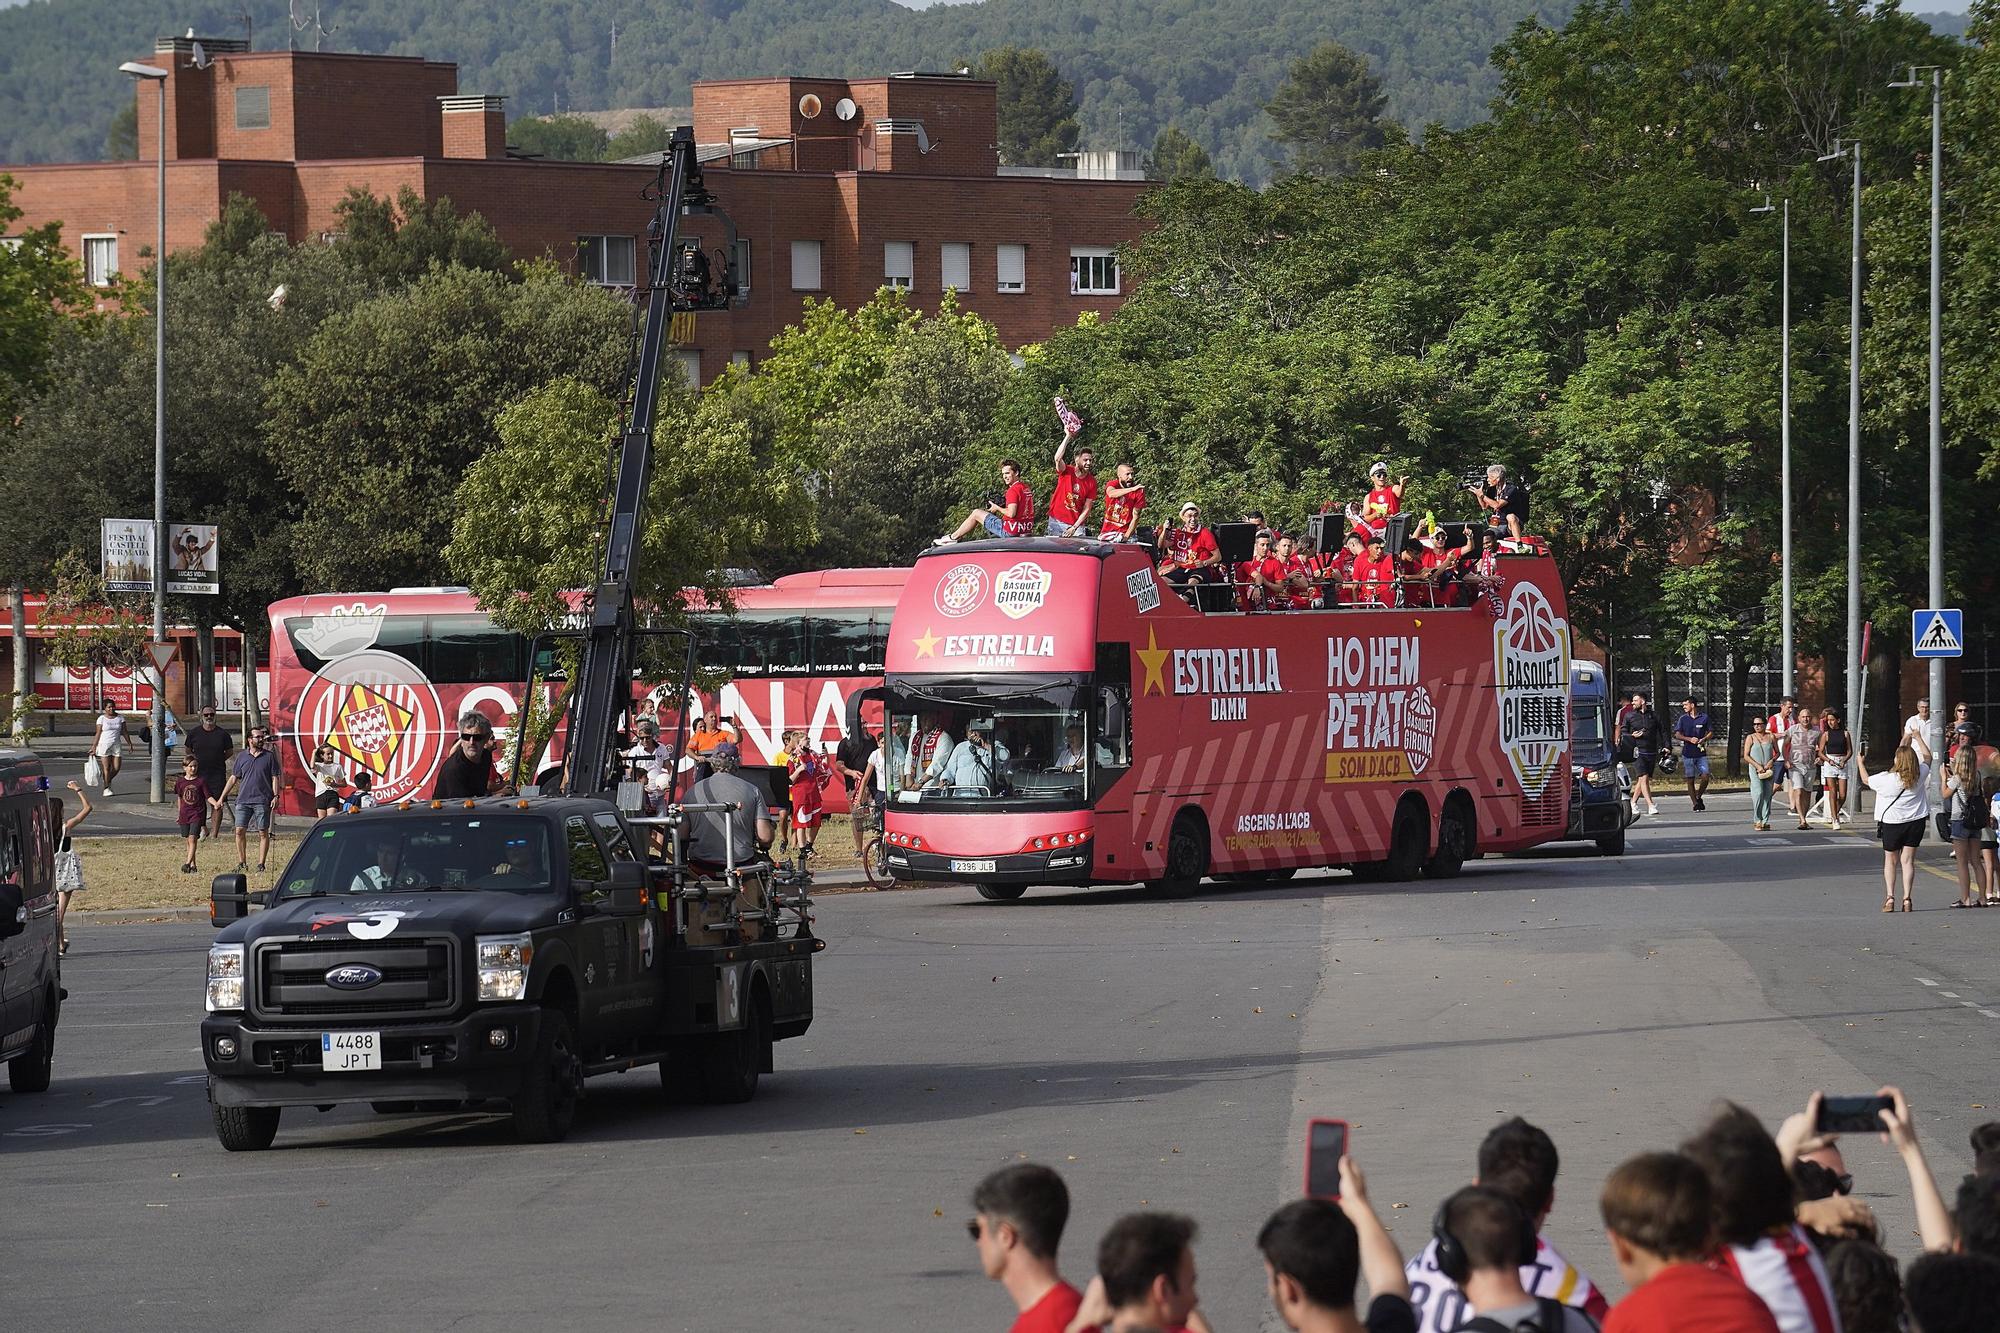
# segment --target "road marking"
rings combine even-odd
[[[1939,994],[1944,997],[1948,998],[1959,999],[1959,995],[1957,993],[1948,991],[1940,991]]]
[[[1937,981],[1920,977],[1915,978],[1921,984],[1928,987],[1934,987],[1940,984]]]
[[[1982,1007],[1981,1002],[1964,1000],[1958,993],[1947,990],[1936,990],[1938,998],[1950,998],[1956,1000],[1962,1007],[1971,1008],[1984,1017],[1991,1019],[2000,1019],[2000,1011]],[[1911,978],[1924,987],[1933,988],[1940,986],[1940,981],[1922,977]]]
[[[2000,1018],[2000,1013],[1982,1008],[1977,1011],[1983,1016],[1989,1018]]]

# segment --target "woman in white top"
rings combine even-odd
[[[1877,830],[1884,850],[1885,913],[1894,911],[1897,880],[1900,872],[1903,912],[1912,911],[1916,851],[1930,813],[1926,789],[1933,754],[1920,736],[1911,735],[1896,750],[1891,771],[1870,775],[1864,758],[1857,757],[1860,778],[1876,795]]]
[[[127,732],[126,720],[114,704],[107,702],[96,720],[97,735],[94,750],[103,771],[102,795],[112,796],[112,785],[122,765],[122,748],[131,746],[133,739]]]

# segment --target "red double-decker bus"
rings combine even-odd
[[[891,621],[884,692],[890,725],[890,795],[885,823],[891,869],[900,878],[970,882],[987,899],[1016,899],[1032,884],[1149,883],[1164,891],[1188,891],[1204,877],[1281,878],[1303,867],[1344,867],[1375,877],[1449,876],[1480,852],[1518,850],[1563,836],[1570,793],[1568,689],[1570,646],[1562,581],[1543,549],[1500,555],[1497,576],[1468,607],[1343,606],[1264,613],[1196,610],[1160,580],[1144,547],[1028,537],[940,548],[915,561]]]
[[[312,814],[311,755],[322,742],[333,746],[345,771],[369,770],[379,801],[428,794],[461,713],[471,708],[485,714],[504,743],[520,710],[529,673],[527,639],[495,625],[463,589],[402,589],[384,593],[326,594],[289,599],[271,605],[271,725],[284,743],[288,781],[279,803],[281,813]],[[730,676],[716,692],[696,699],[697,714],[733,718],[745,749],[745,766],[768,769],[787,729],[804,728],[823,749],[838,742],[849,696],[880,683],[888,619],[907,569],[823,570],[783,577],[768,585],[733,590],[734,612],[696,611],[689,617],[701,647],[701,664]],[[561,733],[528,769],[536,781],[556,770],[561,758]],[[634,701],[644,708],[648,683],[635,680]],[[834,808],[844,808],[837,784],[827,795]]]

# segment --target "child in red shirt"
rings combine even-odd
[[[809,874],[806,865],[825,815],[822,793],[830,778],[831,769],[818,753],[804,729],[785,732],[787,778],[792,807],[793,843],[796,850],[795,880],[806,880]]]
[[[177,825],[186,842],[186,856],[182,873],[196,873],[197,844],[215,796],[199,776],[195,759],[190,756],[182,760],[182,776],[173,783],[177,804]]]

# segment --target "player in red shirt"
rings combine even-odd
[[[806,730],[796,729],[785,733],[783,738],[791,803],[792,840],[797,856],[791,877],[798,882],[808,881],[807,861],[812,853],[818,830],[825,816],[821,793],[830,779],[831,769],[814,748]]]
[[[1308,560],[1298,552],[1301,543],[1288,535],[1277,539],[1274,552],[1283,572],[1283,587],[1279,596],[1284,609],[1308,609],[1313,605],[1314,585],[1314,572]]]
[[[1162,579],[1184,590],[1217,579],[1222,573],[1219,547],[1211,531],[1201,524],[1199,506],[1188,501],[1181,507],[1179,523],[1160,528],[1158,546],[1162,555],[1157,571]]]
[[[1104,521],[1099,533],[1100,541],[1129,541],[1135,533],[1139,513],[1145,506],[1145,488],[1137,481],[1134,468],[1129,462],[1116,465],[1113,478],[1104,488],[1105,504]]]
[[[1082,1294],[1062,1278],[1057,1265],[1057,1248],[1070,1211],[1067,1188],[1057,1172],[1039,1164],[1021,1163],[999,1169],[983,1179],[973,1192],[974,1217],[967,1224],[986,1276],[1002,1284],[1020,1312],[1009,1333],[1062,1333],[1080,1312]]]
[[[1351,579],[1358,586],[1355,600],[1360,603],[1387,606],[1396,605],[1396,562],[1386,551],[1386,539],[1383,533],[1371,531],[1367,537],[1365,553],[1355,563]]]
[[[1457,605],[1457,585],[1455,577],[1458,563],[1457,553],[1446,550],[1443,529],[1433,529],[1423,540],[1419,563],[1420,575],[1424,579],[1427,604],[1438,606]]]
[[[1386,532],[1387,520],[1399,512],[1407,478],[1401,478],[1391,484],[1387,464],[1377,461],[1370,469],[1370,488],[1361,505],[1361,519],[1371,530]]]
[[[1002,497],[970,512],[958,529],[935,540],[933,545],[941,546],[954,543],[982,527],[991,535],[998,537],[1030,535],[1035,515],[1034,496],[1021,477],[1019,464],[1010,458],[1001,462],[1000,471],[1004,492]]]
[[[1329,578],[1337,589],[1337,599],[1340,604],[1351,604],[1359,601],[1356,568],[1365,557],[1365,532],[1357,530],[1349,532],[1341,550],[1331,556],[1327,572]]]
[[[1271,531],[1261,528],[1256,534],[1251,559],[1238,563],[1235,573],[1240,608],[1247,611],[1288,609],[1290,602],[1283,589],[1285,572],[1283,562],[1273,554]]]
[[[1073,467],[1066,460],[1066,453],[1078,431],[1066,427],[1064,438],[1055,451],[1056,481],[1048,509],[1047,532],[1049,536],[1084,536],[1085,520],[1097,496],[1098,483],[1094,470],[1094,455],[1087,446],[1078,449]]]

